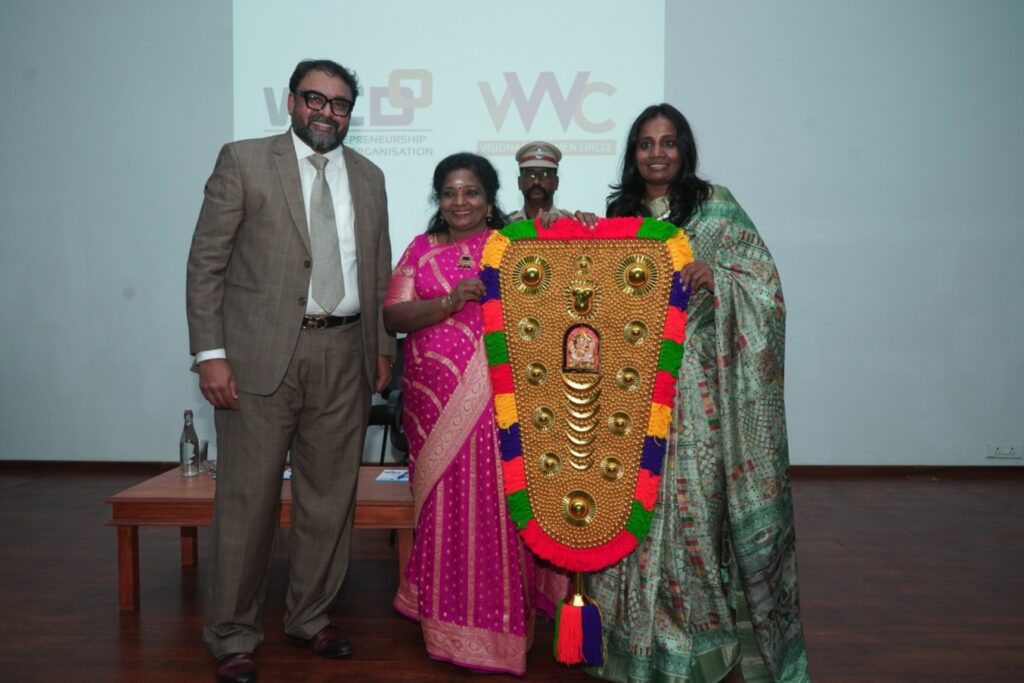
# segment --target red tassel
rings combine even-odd
[[[567,665],[575,665],[583,662],[583,640],[582,607],[575,607],[568,601],[562,601],[560,609],[559,625],[555,649],[556,659],[559,663]]]

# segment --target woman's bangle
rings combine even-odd
[[[445,295],[446,296],[441,297],[441,309],[447,316],[452,310],[453,306],[450,293]]]

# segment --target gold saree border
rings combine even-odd
[[[509,633],[501,633],[487,629],[441,622],[431,619],[421,620],[427,652],[432,657],[450,662],[458,665],[507,672],[522,676],[525,672],[526,656],[531,641],[526,634],[516,635]]]
[[[434,428],[428,436],[417,459],[412,486],[414,497],[414,518],[418,524],[423,504],[443,474],[456,458],[459,448],[470,435],[483,412],[491,410],[489,370],[483,348],[478,347],[467,365],[463,380],[457,387],[434,425],[447,425],[445,429]]]

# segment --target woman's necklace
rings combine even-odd
[[[449,241],[453,244],[458,246],[461,252],[458,262],[457,268],[469,270],[476,269],[476,263],[466,242],[469,238],[456,241],[449,230],[448,235]]]
[[[658,220],[666,220],[671,214],[671,207],[667,193],[654,199],[647,204],[652,216]]]

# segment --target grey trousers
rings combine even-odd
[[[213,519],[208,551],[209,569],[204,640],[215,658],[238,652],[251,652],[263,641],[262,614],[265,598],[265,585],[278,525],[283,468],[290,448],[292,473],[292,514],[289,538],[289,579],[285,610],[285,632],[300,638],[310,638],[329,622],[328,614],[335,606],[348,568],[357,481],[370,405],[370,389],[365,375],[360,323],[325,329],[301,331],[295,353],[280,388],[267,397],[239,392],[239,411],[217,410],[215,417],[218,441],[217,480]]]

